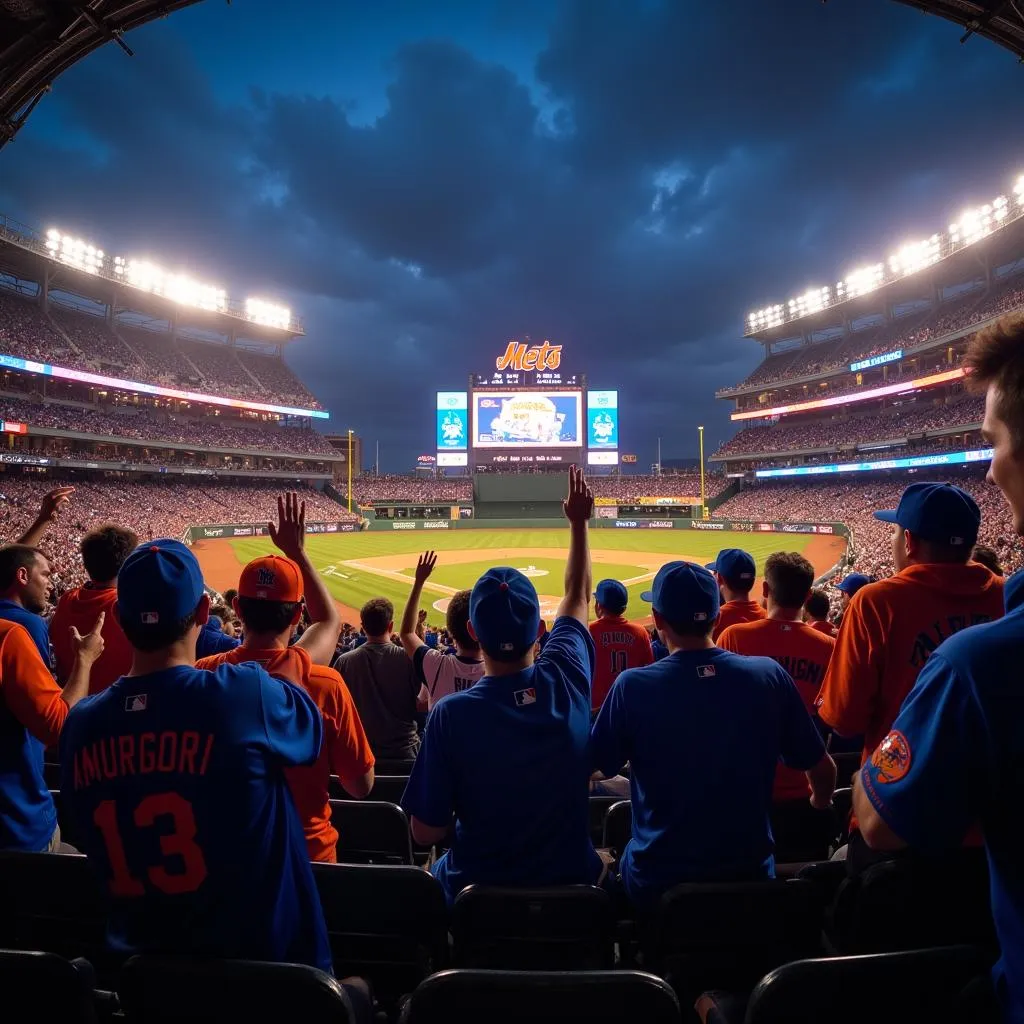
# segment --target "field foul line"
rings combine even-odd
[[[651,580],[656,576],[656,572],[650,572],[620,581],[623,585],[628,586],[645,582]]]
[[[346,561],[338,563],[348,568],[356,569],[396,581],[411,585],[415,582],[413,578],[400,572],[367,565],[357,561]],[[446,595],[451,596],[459,592],[457,588],[447,586],[427,580],[423,589],[430,589]]]

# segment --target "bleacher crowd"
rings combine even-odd
[[[143,408],[108,412],[78,404],[74,405],[29,400],[0,394],[0,419],[23,422],[33,427],[85,432],[108,437],[113,440],[162,441],[186,445],[193,449],[207,448],[248,449],[260,451],[312,455],[333,454],[335,450],[318,431],[297,427],[287,427],[255,421],[248,423],[219,416],[186,417]]]
[[[103,318],[53,303],[45,312],[31,299],[0,289],[0,352],[10,355],[78,370],[238,399],[321,408],[316,399],[279,358],[243,348],[203,341],[118,323],[112,328]]]

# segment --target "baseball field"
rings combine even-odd
[[[541,599],[542,613],[550,619],[560,598],[568,538],[568,529],[463,530],[405,533],[369,533],[307,536],[306,546],[313,564],[322,573],[347,622],[358,623],[358,608],[367,600],[380,595],[391,599],[399,616],[409,591],[418,555],[429,546],[438,552],[438,564],[424,589],[424,604],[434,608],[429,621],[441,623],[448,598],[460,589],[470,588],[485,570],[496,565],[511,565],[531,577]],[[705,564],[712,561],[720,548],[742,547],[756,558],[759,573],[767,556],[778,550],[801,551],[821,574],[834,565],[845,548],[845,540],[839,536],[682,531],[620,531],[605,529],[590,531],[595,581],[609,576],[625,583],[631,597],[627,616],[643,621],[650,610],[639,598],[662,563],[678,558]],[[208,584],[220,591],[237,585],[239,570],[248,560],[275,550],[269,538],[235,540],[203,540],[194,546]]]

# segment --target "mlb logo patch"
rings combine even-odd
[[[515,704],[520,707],[536,703],[536,693],[534,687],[514,692]]]
[[[154,611],[141,613],[141,622],[145,625],[153,625],[159,623],[159,613]]]
[[[125,712],[134,712],[145,711],[147,708],[148,698],[148,694],[142,694],[131,696],[126,698],[125,703]]]
[[[715,677],[716,673],[716,669],[713,664],[697,665],[697,673],[699,678],[706,678]]]

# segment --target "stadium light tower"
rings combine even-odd
[[[705,473],[704,450],[704,425],[698,426],[699,436],[700,468],[700,484],[701,514],[703,519],[708,519],[708,512],[705,499]]]
[[[349,427],[347,431],[348,441],[347,474],[348,474],[347,489],[347,502],[349,514],[352,512],[352,468],[353,446],[353,430]]]

